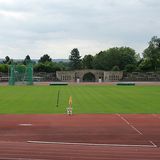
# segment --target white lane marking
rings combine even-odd
[[[157,145],[154,143],[152,142],[154,141],[149,141],[153,146],[157,148]]]
[[[19,126],[32,126],[32,124],[19,124]]]
[[[18,158],[20,157],[16,158],[12,158],[0,157],[0,160],[28,160],[28,159],[29,158]],[[38,159],[32,158],[34,159],[30,158],[29,159],[29,160],[42,160],[43,159]]]
[[[141,132],[135,127],[127,121],[124,117],[119,114],[115,114],[118,116],[124,121],[131,127],[133,128],[131,129],[133,129],[138,133],[141,135],[143,135],[143,133]],[[157,145],[154,143],[152,143],[154,142],[149,140],[149,144],[150,143],[154,146],[152,147],[156,147],[157,149]],[[153,116],[156,116],[157,118],[157,116],[153,114]]]
[[[124,117],[119,114],[115,114],[118,116],[127,124],[134,130],[139,134],[142,135],[144,134],[141,132],[135,127],[127,121]]]
[[[152,114],[153,116],[159,119],[160,119],[160,117],[155,114]]]
[[[158,118],[156,115],[157,114],[152,114],[152,116]]]
[[[157,116],[155,114],[151,114],[155,117]]]
[[[134,145],[120,144],[101,144],[87,143],[76,143],[62,142],[54,142],[40,141],[27,141],[27,143],[31,143],[42,144],[52,144],[67,145],[75,145],[90,146],[99,146],[114,147],[140,147],[144,148],[145,147],[150,148],[154,148],[158,146],[150,145]]]
[[[143,135],[143,133],[141,132],[136,128],[132,125],[130,126],[141,135]]]

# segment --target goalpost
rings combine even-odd
[[[9,77],[9,85],[33,85],[33,67],[32,63],[29,63],[25,66],[24,66],[12,64],[9,67],[8,75]]]

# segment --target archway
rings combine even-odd
[[[95,75],[93,73],[89,72],[89,73],[84,74],[83,78],[83,82],[95,82],[96,80]]]

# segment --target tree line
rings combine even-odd
[[[86,55],[82,58],[78,49],[74,48],[71,52],[69,56],[69,62],[54,62],[48,54],[43,55],[39,60],[38,63],[37,63],[32,60],[31,59],[29,55],[27,55],[23,61],[18,62],[14,62],[10,57],[6,56],[5,59],[1,65],[0,63],[0,72],[8,72],[8,65],[15,63],[20,66],[24,68],[27,63],[33,62],[34,72],[54,72],[62,70],[69,70],[90,69],[96,69],[110,71],[116,71],[137,72],[158,71],[160,71],[160,38],[154,36],[150,41],[147,48],[143,51],[142,56],[142,58],[137,52],[136,54],[135,50],[129,47],[116,47],[110,48],[107,50],[101,51],[94,56],[90,54]]]

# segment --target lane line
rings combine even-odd
[[[129,121],[119,114],[115,114],[118,116],[125,122],[133,129],[138,133],[141,135],[143,135],[143,133],[141,132],[135,127],[131,124],[130,125]],[[152,142],[154,141],[148,140],[150,144],[151,143],[156,149],[157,147],[158,146],[154,143]],[[155,116],[154,113],[153,115]],[[157,116],[156,115],[156,117],[157,117]]]
[[[135,127],[131,124],[130,124],[128,120],[127,120],[122,116],[119,114],[115,114],[119,117],[128,125],[139,134],[142,135],[144,134],[141,132]]]
[[[155,114],[151,114],[154,115],[152,116],[157,118],[160,119],[160,117]]]
[[[76,145],[91,146],[99,146],[114,147],[134,147],[149,148],[154,148],[157,146],[151,145],[134,145],[120,144],[102,144],[88,143],[76,143],[72,142],[74,143],[64,142],[55,142],[41,141],[27,141],[27,143],[43,144],[51,144],[66,145]]]
[[[148,141],[156,148],[157,148],[157,145],[152,141]]]
[[[0,160],[44,160],[42,159],[28,158],[30,159],[27,158],[19,158],[21,157],[16,158],[12,158],[0,157]]]
[[[19,126],[32,126],[32,124],[19,124]]]
[[[132,125],[130,125],[136,132],[137,130],[137,134],[138,132],[141,136],[142,135],[144,134],[141,132],[136,128]]]
[[[157,116],[155,114],[151,114],[155,117]]]
[[[152,116],[157,118],[156,114],[152,114]]]

